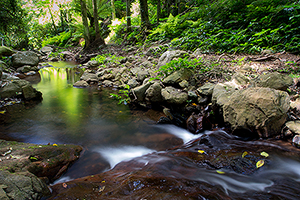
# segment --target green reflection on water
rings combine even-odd
[[[86,90],[78,88],[73,88],[73,84],[80,79],[80,77],[83,72],[83,70],[75,67],[64,62],[51,63],[52,67],[48,67],[40,70],[41,82],[35,87],[39,90],[43,92],[43,99],[42,103],[44,108],[48,109],[52,113],[64,118],[67,118],[66,122],[70,123],[66,125],[78,126],[82,117],[82,113],[84,108],[84,103],[83,99],[87,92]]]

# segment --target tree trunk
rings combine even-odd
[[[98,19],[98,13],[97,0],[93,0],[93,5],[94,17],[95,33],[95,40],[99,39],[100,37],[100,33]]]
[[[146,29],[144,28],[150,29],[150,24],[148,11],[148,7],[147,0],[140,0],[140,5],[141,19],[141,23],[142,29]]]
[[[167,17],[170,15],[171,11],[171,4],[170,0],[166,0],[166,2],[164,3],[166,3]]]
[[[159,25],[161,14],[161,1],[159,0],[157,0],[157,25]]]
[[[127,25],[127,33],[130,33],[131,31],[131,14],[130,10],[131,4],[131,0],[126,0],[126,11]]]
[[[116,19],[116,12],[114,0],[111,0],[112,14],[112,18],[113,20]]]
[[[84,32],[85,46],[84,48],[87,48],[90,44],[90,36],[88,23],[87,16],[87,10],[85,0],[80,0],[81,10],[82,19],[84,28]]]

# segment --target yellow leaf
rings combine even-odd
[[[3,114],[7,111],[3,110],[5,111],[0,111],[0,114]]]
[[[197,106],[197,104],[196,103],[192,103],[193,106]]]
[[[205,151],[203,150],[199,150],[197,151],[201,154],[205,153]]]
[[[57,144],[53,144],[53,146],[59,146]]]
[[[269,155],[269,154],[265,152],[261,152],[260,155],[266,157],[270,156]]]
[[[242,158],[244,158],[247,154],[248,156],[248,152],[246,150],[244,153],[243,151]]]
[[[102,183],[105,183],[105,180],[103,180]]]
[[[260,160],[256,163],[256,167],[259,168],[263,166],[264,164],[264,160]]]
[[[225,172],[218,170],[215,171],[220,174],[225,174]]]

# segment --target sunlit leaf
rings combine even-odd
[[[263,166],[264,164],[264,160],[260,160],[256,163],[256,167],[259,168]]]
[[[5,111],[0,111],[0,114],[3,114],[7,111],[3,110]]]
[[[220,170],[216,170],[217,173],[220,174],[224,174],[226,173]]]
[[[244,153],[243,151],[242,158],[244,158],[247,154],[248,156],[248,152],[246,150]]]
[[[261,152],[260,155],[266,157],[270,156],[269,155],[269,154],[265,152]]]
[[[198,150],[198,153],[202,154],[206,152],[203,150]]]

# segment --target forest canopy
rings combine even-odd
[[[48,45],[55,45],[64,48],[79,46],[87,48],[93,44],[93,48],[110,43],[143,45],[158,41],[168,43],[174,47],[189,50],[199,49],[204,52],[225,53],[248,53],[252,54],[259,53],[266,49],[275,52],[286,51],[299,54],[300,44],[300,2],[295,0],[190,0],[186,1],[180,0],[173,1],[147,0],[34,0],[27,1],[23,0],[0,0],[1,9],[0,14],[1,20],[0,32],[3,45],[18,49],[33,49]]]

